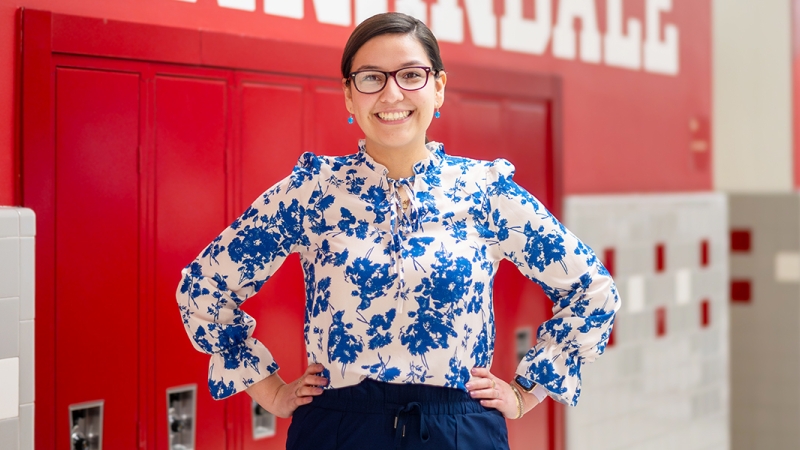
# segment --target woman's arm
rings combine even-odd
[[[514,167],[505,160],[496,160],[487,173],[487,192],[492,230],[499,244],[495,247],[496,257],[510,259],[524,275],[538,284],[553,303],[553,316],[538,328],[536,342],[519,364],[516,373],[529,385],[536,383],[547,389],[550,396],[563,403],[575,405],[580,394],[582,365],[598,358],[604,351],[620,301],[614,282],[593,251],[568,230],[533,196],[513,181]]]
[[[307,243],[303,226],[314,183],[314,164],[309,164],[314,156],[303,156],[291,175],[268,190],[203,250],[199,256],[182,271],[182,279],[177,291],[177,300],[185,328],[195,349],[211,355],[209,371],[209,387],[214,398],[225,398],[250,386],[276,372],[279,368],[269,351],[252,336],[256,321],[239,308],[242,303],[256,293],[294,249]]]

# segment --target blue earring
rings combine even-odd
[[[354,119],[352,115],[349,115],[351,116],[347,119],[347,123],[351,125],[354,123]]]
[[[438,109],[437,109],[434,114],[434,118],[436,118],[437,119],[441,117],[441,115]]]

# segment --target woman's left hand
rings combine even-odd
[[[507,419],[517,419],[519,414],[516,397],[510,385],[501,379],[493,375],[487,368],[476,367],[471,370],[471,379],[466,385],[468,391],[471,397],[479,400],[484,407],[498,409]],[[535,396],[520,389],[523,401],[523,413],[527,412],[534,408],[539,402]]]

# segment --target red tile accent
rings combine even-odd
[[[704,328],[708,327],[710,324],[710,302],[708,299],[704,299],[701,303],[701,327]]]
[[[665,269],[665,245],[660,243],[656,245],[656,272],[663,272]]]
[[[611,275],[614,276],[615,264],[615,249],[611,248],[604,249],[603,264]]]
[[[731,294],[731,300],[734,302],[740,302],[747,303],[751,302],[752,289],[751,288],[751,280],[731,280],[730,290]]]
[[[666,308],[662,306],[656,309],[656,336],[659,337],[665,336],[667,331],[666,316]]]
[[[750,252],[751,248],[751,231],[748,229],[732,229],[730,233],[730,244],[732,252]]]
[[[705,239],[701,241],[700,262],[701,267],[705,267],[709,265],[709,240]]]

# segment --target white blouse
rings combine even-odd
[[[195,348],[210,354],[209,387],[214,398],[228,397],[279,370],[269,351],[252,336],[256,321],[238,307],[261,288],[289,254],[297,251],[301,259],[306,282],[305,333],[308,361],[322,363],[331,389],[357,384],[365,377],[392,383],[420,383],[464,389],[473,366],[491,367],[495,334],[491,285],[500,260],[509,259],[553,301],[553,318],[540,325],[535,343],[519,364],[516,373],[531,382],[543,386],[554,399],[574,406],[580,394],[581,367],[604,351],[620,301],[613,280],[591,250],[564,227],[536,199],[512,180],[514,168],[507,160],[480,161],[446,155],[441,144],[429,142],[430,157],[415,164],[413,177],[396,180],[387,177],[388,170],[369,157],[361,140],[358,153],[339,158],[304,153],[291,174],[264,193],[183,270],[177,297],[185,328]],[[401,206],[401,189],[411,201],[406,211]]]

